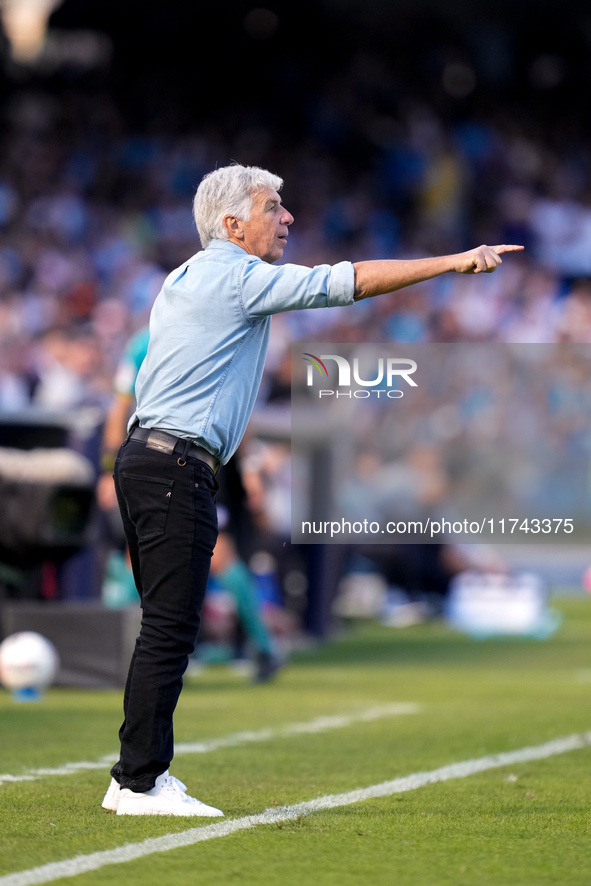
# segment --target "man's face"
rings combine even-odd
[[[283,207],[279,194],[270,187],[254,195],[250,221],[240,222],[240,244],[251,254],[256,255],[268,263],[274,262],[281,258],[286,244],[288,233],[288,228],[294,220],[292,215]]]

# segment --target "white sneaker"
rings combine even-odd
[[[118,810],[121,788],[118,782],[113,777],[108,789],[101,804],[103,808],[109,811],[115,812]],[[186,791],[186,786],[178,779],[174,778],[174,780],[178,785],[182,791]],[[161,775],[166,776],[169,776],[169,771],[167,770]]]
[[[222,811],[214,807],[207,805],[185,793],[186,786],[177,779],[169,775],[167,771],[158,777],[154,787],[149,791],[141,793],[120,787],[117,808],[117,815],[156,815],[218,817],[225,815]]]
[[[120,786],[113,777],[108,789],[101,804],[103,808],[109,811],[116,812],[118,808],[120,790]]]

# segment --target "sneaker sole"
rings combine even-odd
[[[215,818],[223,817],[224,813],[206,812],[189,812],[165,811],[161,809],[150,808],[144,809],[129,809],[131,810],[121,809],[121,803],[117,811],[117,815],[138,816],[157,816],[180,817],[204,817]]]

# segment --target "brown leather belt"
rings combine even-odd
[[[137,426],[131,431],[130,438],[146,443],[146,447],[168,454],[176,454],[193,457],[205,463],[216,474],[219,468],[219,460],[202,447],[192,442],[186,449],[188,441],[161,429],[155,428],[142,428]]]

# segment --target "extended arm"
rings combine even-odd
[[[354,300],[359,300],[398,290],[407,286],[421,282],[451,271],[466,274],[489,273],[495,270],[502,262],[500,257],[502,253],[522,250],[524,246],[514,245],[500,245],[491,247],[484,245],[460,254],[413,260],[378,260],[355,263],[355,289]]]

